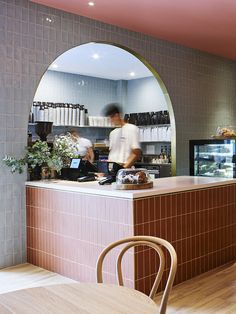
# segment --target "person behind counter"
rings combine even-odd
[[[136,160],[140,159],[141,152],[139,140],[139,132],[138,128],[134,125],[126,122],[124,120],[121,116],[121,112],[120,105],[116,103],[108,104],[104,111],[105,115],[110,117],[112,124],[118,128],[111,131],[109,138],[110,143],[108,160],[123,165],[123,168],[129,168],[133,166]]]
[[[85,138],[79,136],[79,135],[76,130],[77,129],[71,129],[69,132],[71,136],[71,139],[73,143],[73,147],[75,150],[76,154],[80,155],[83,159],[87,160],[91,163],[95,162],[94,161],[94,154],[91,141]]]

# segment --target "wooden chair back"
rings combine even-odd
[[[168,300],[170,292],[172,288],[177,268],[177,256],[175,250],[171,244],[167,241],[163,239],[155,237],[149,236],[134,236],[125,238],[110,244],[102,251],[98,259],[97,264],[97,283],[103,283],[103,277],[102,273],[103,263],[105,258],[109,251],[118,246],[124,244],[126,244],[119,253],[117,260],[117,278],[119,285],[124,286],[123,280],[121,262],[122,264],[122,259],[126,251],[132,247],[135,247],[141,245],[149,246],[155,250],[159,256],[160,263],[159,265],[159,269],[152,288],[149,295],[150,298],[153,299],[156,293],[162,277],[164,271],[165,265],[165,258],[162,246],[165,247],[169,253],[171,262],[170,264],[170,268],[168,277],[162,297],[159,312],[161,314],[165,314]]]

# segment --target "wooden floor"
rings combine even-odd
[[[71,283],[75,282],[74,280],[67,278],[55,273],[46,270],[30,264],[26,263],[27,264],[21,264],[16,266],[5,268],[0,270],[0,294],[4,293],[17,290],[34,287],[50,285],[64,283]]]
[[[205,274],[183,283],[173,288],[169,301],[167,314],[177,313],[180,314],[194,313],[201,314],[236,314],[236,264],[230,265],[225,267]],[[0,293],[5,293],[11,291],[32,287],[63,283],[70,283],[74,281],[70,279],[29,264],[24,264],[13,267],[7,268],[0,270]],[[157,297],[155,301],[159,302],[160,297]]]
[[[236,314],[236,263],[235,263],[214,271],[209,272],[180,284],[172,289],[168,304],[168,314],[176,313],[181,314],[193,313],[202,314]],[[158,303],[160,297],[158,297],[154,300]]]

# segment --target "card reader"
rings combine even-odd
[[[100,180],[98,183],[101,185],[110,184],[116,181],[116,177],[114,176],[107,176],[109,177],[105,177],[105,178]]]
[[[96,180],[94,174],[93,176],[89,175],[87,176],[83,176],[78,178],[77,181],[80,182],[84,182],[95,181]]]

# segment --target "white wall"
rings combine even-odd
[[[116,91],[117,89],[117,85],[116,81],[112,80],[104,79],[93,77],[60,72],[52,71],[48,70],[44,75],[41,80],[36,92],[34,99],[36,101],[50,102],[59,103],[67,103],[80,104],[84,105],[88,109],[89,115],[100,115],[101,110],[106,104],[117,101],[117,95]]]
[[[154,76],[145,78],[132,80],[127,81],[127,100],[126,105],[125,112],[129,113],[144,112],[156,111],[167,110],[167,106],[165,98],[163,93],[158,82],[157,81]]]
[[[113,102],[118,102],[122,104],[125,113],[167,110],[167,105],[162,91],[155,77],[151,77],[131,80],[120,80],[118,81],[87,76],[58,72],[48,70],[42,78],[36,92],[34,99],[36,101],[70,103],[75,103],[84,104],[90,115],[101,115],[102,110],[106,104]]]

